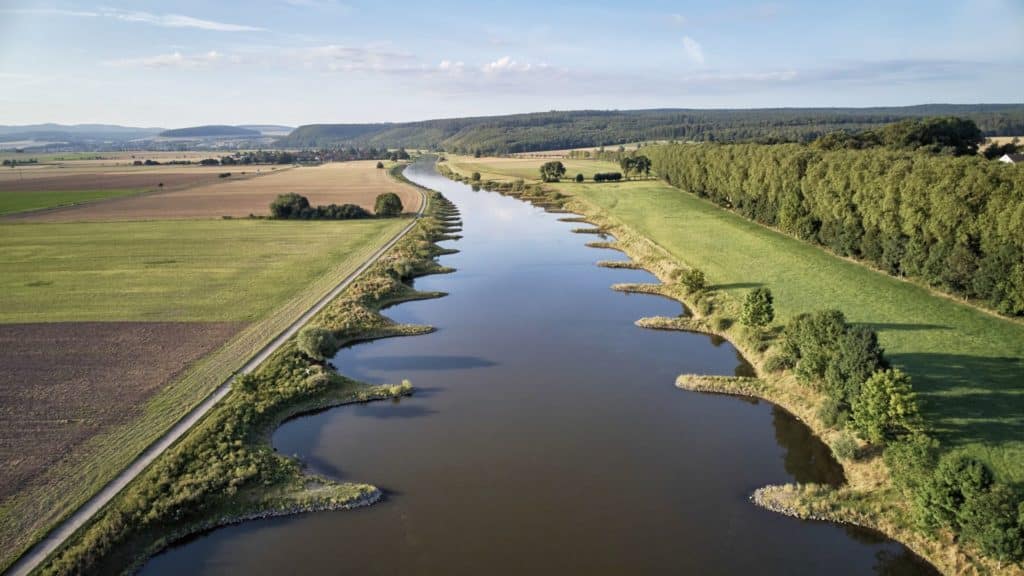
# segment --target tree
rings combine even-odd
[[[575,177],[575,182],[580,183],[584,182],[584,176],[582,173],[578,173]]]
[[[939,445],[937,441],[922,433],[915,433],[889,444],[884,451],[883,457],[894,485],[906,494],[912,494],[927,482],[938,462],[938,453]]]
[[[961,510],[965,503],[988,490],[994,482],[991,470],[981,462],[966,455],[953,453],[943,456],[931,476],[915,495],[915,512],[919,523],[925,528],[933,530],[937,528],[950,527],[959,532],[962,522]]]
[[[381,194],[376,197],[374,212],[378,217],[395,217],[401,215],[404,208],[400,198],[397,194],[388,192]]]
[[[471,180],[475,182],[476,182],[480,181],[481,177],[481,176],[480,172],[473,172],[471,175]]]
[[[296,341],[297,346],[300,351],[307,356],[316,360],[323,360],[337,351],[337,341],[333,333],[328,329],[318,326],[312,326],[303,329],[299,334]]]
[[[1024,559],[1024,528],[1018,518],[1022,502],[1020,493],[1004,484],[996,484],[989,491],[974,495],[965,501],[960,513],[961,535],[964,540],[976,546],[986,554],[1000,562],[1014,562]]]
[[[646,176],[649,176],[652,167],[651,160],[646,156],[642,155],[634,156],[633,169],[637,174],[642,173]]]
[[[297,193],[286,193],[278,196],[270,205],[271,214],[273,218],[282,219],[293,219],[305,217],[310,211],[310,205],[307,198]]]
[[[540,167],[540,174],[543,181],[548,182],[557,182],[566,174],[566,169],[561,161],[548,161]]]
[[[627,179],[635,168],[635,158],[630,156],[625,156],[619,159],[619,163]]]
[[[748,294],[744,302],[740,318],[741,322],[746,325],[756,327],[761,327],[769,324],[774,320],[773,298],[769,289],[764,287],[755,289]]]
[[[851,398],[854,427],[863,439],[876,444],[920,430],[920,414],[909,376],[896,369],[876,372],[861,385],[859,393]]]
[[[379,169],[383,169],[384,167],[384,166],[383,162],[379,161],[376,164],[376,168]]]

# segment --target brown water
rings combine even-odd
[[[418,279],[417,288],[451,292],[445,299],[405,303],[386,311],[394,320],[436,325],[438,332],[425,336],[377,341],[342,350],[333,361],[344,374],[373,383],[413,381],[416,395],[400,401],[341,407],[284,424],[272,439],[279,452],[299,456],[312,470],[342,479],[376,484],[387,493],[382,503],[362,510],[321,513],[242,524],[197,537],[151,560],[145,574],[568,574],[806,574],[924,574],[932,571],[903,547],[867,531],[787,518],[754,507],[747,499],[753,488],[790,481],[840,483],[841,469],[802,423],[768,403],[680,391],[672,384],[679,373],[732,374],[750,370],[730,344],[704,335],[644,330],[632,325],[641,316],[683,314],[680,304],[656,296],[620,294],[609,289],[612,283],[656,281],[644,271],[596,268],[595,260],[624,257],[615,252],[584,247],[594,236],[569,233],[574,226],[518,200],[470,188],[437,176],[429,163],[408,168],[407,177],[442,192],[462,209],[465,238],[445,244],[462,252],[440,259],[458,273]]]

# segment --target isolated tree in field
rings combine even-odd
[[[299,218],[310,211],[310,205],[307,198],[297,193],[286,193],[278,196],[270,205],[271,214],[274,218],[283,219],[290,219]]]
[[[740,318],[741,322],[747,326],[760,327],[770,324],[774,319],[773,297],[769,289],[765,288],[757,288],[750,292],[747,296],[744,302]]]
[[[566,174],[566,169],[562,162],[558,161],[548,161],[540,167],[540,174],[543,181],[548,182],[557,182]]]
[[[337,349],[337,341],[333,333],[329,330],[325,328],[317,326],[311,326],[303,329],[299,334],[296,343],[300,351],[311,358],[318,360],[323,360],[328,356],[333,354]]]
[[[634,171],[635,167],[635,158],[630,156],[626,156],[619,160],[620,167],[622,168],[623,172],[627,179],[629,178],[630,174]]]
[[[575,182],[580,183],[584,182],[584,176],[582,173],[578,173],[575,177]]]
[[[378,161],[376,165],[376,168],[379,169],[383,169],[384,167],[384,166],[383,162],[379,161]]]
[[[642,173],[646,176],[649,176],[652,165],[650,160],[647,156],[639,155],[633,158],[633,170],[638,174]]]
[[[404,208],[400,199],[397,194],[388,192],[377,196],[374,210],[376,215],[382,217],[392,217],[399,216],[402,212]]]
[[[852,398],[853,424],[859,435],[869,442],[876,444],[920,430],[920,416],[915,395],[911,386],[910,377],[897,369],[876,372],[860,386],[859,394]]]

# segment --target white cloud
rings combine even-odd
[[[689,36],[684,36],[682,40],[685,53],[688,60],[698,65],[704,65],[705,61],[705,58],[703,50],[700,44],[695,40]]]
[[[484,65],[481,69],[485,74],[493,74],[505,72],[527,72],[534,68],[530,63],[521,63],[514,60],[510,56],[505,56],[501,58]]]
[[[100,15],[96,12],[48,8],[33,8],[29,9],[0,9],[0,13],[35,15],[73,16],[80,17],[96,17]]]
[[[194,68],[207,66],[223,60],[223,55],[215,51],[191,55],[185,55],[177,51],[172,53],[145,57],[121,59],[107,62],[108,65],[119,67],[169,68]]]
[[[419,70],[425,68],[414,63],[415,57],[410,54],[373,46],[367,47],[355,47],[331,44],[327,45],[302,48],[288,51],[290,55],[298,59],[306,68],[323,67],[330,71],[396,73]]]
[[[455,62],[448,60],[442,60],[438,66],[438,70],[445,73],[454,74],[458,74],[462,73],[465,67],[464,62],[460,61]]]

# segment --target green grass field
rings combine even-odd
[[[543,159],[521,158],[479,158],[449,156],[450,168],[468,176],[475,171],[480,172],[482,180],[511,180],[519,178],[526,180],[539,180],[539,166],[550,160]],[[598,172],[621,172],[621,168],[616,163],[603,161],[562,159],[561,161],[566,168],[566,178],[571,179],[578,173],[582,173],[586,179],[592,179],[594,174]]]
[[[57,191],[22,191],[0,192],[0,216],[21,212],[75,205],[110,198],[132,195],[145,190],[132,188],[130,189],[108,189]]]
[[[62,321],[253,321],[272,311],[328,271],[344,265],[351,256],[393,234],[408,221],[392,219],[339,222],[283,222],[259,220],[201,221],[157,221],[110,223],[20,224],[0,225],[0,258],[5,264],[0,273],[0,323]]]
[[[1001,477],[1012,482],[1024,482],[1024,324],[997,317],[930,292],[921,286],[900,280],[830,254],[821,249],[747,221],[704,200],[661,183],[651,181],[618,184],[560,185],[563,193],[576,194],[605,210],[614,218],[658,243],[683,263],[703,269],[714,287],[740,299],[753,287],[768,286],[775,296],[777,320],[784,322],[800,312],[831,308],[842,310],[850,321],[875,328],[891,362],[911,374],[921,397],[928,422],[945,445],[959,447],[988,461]]]

